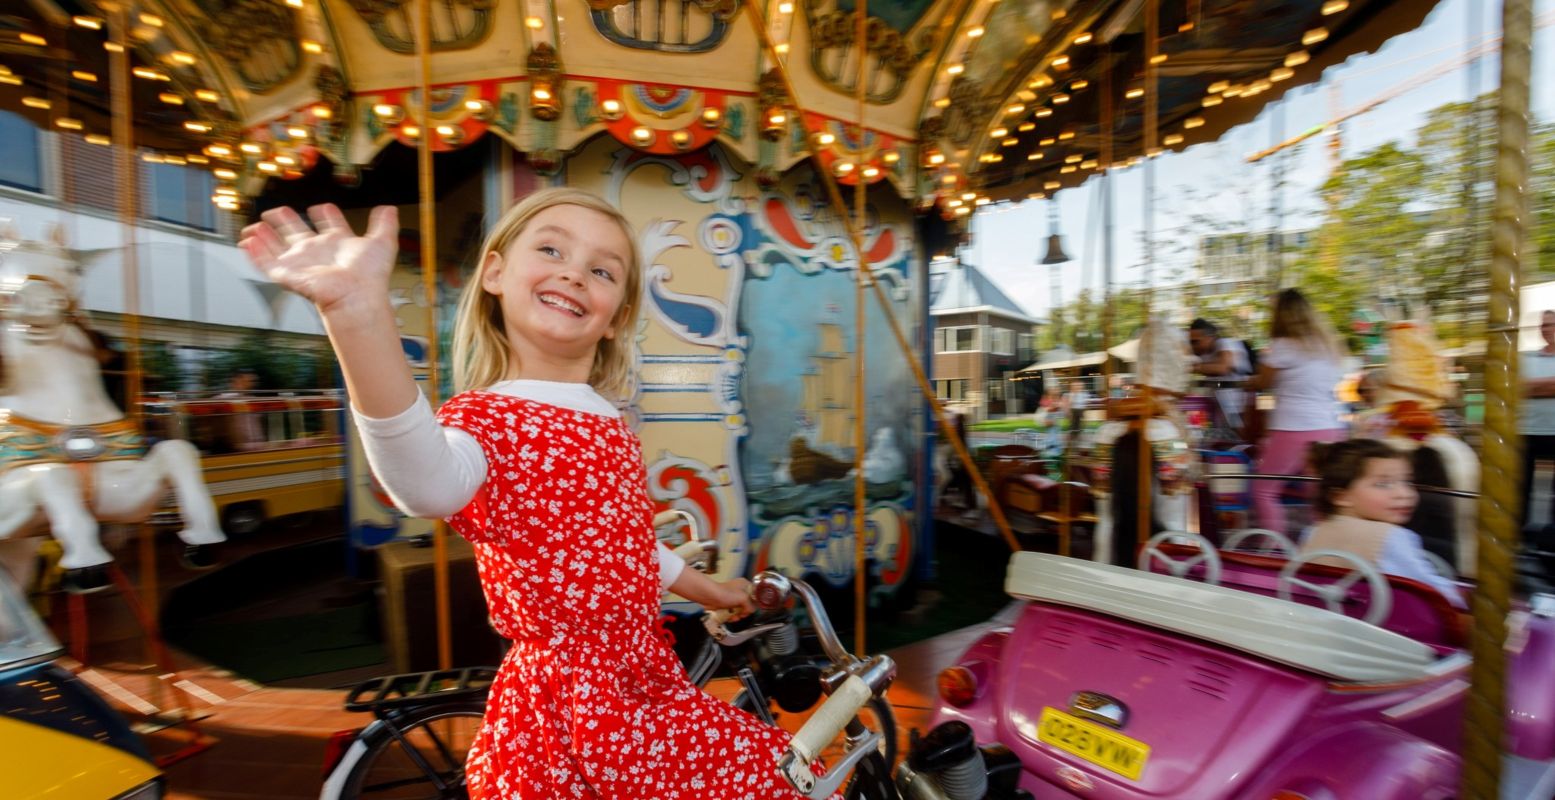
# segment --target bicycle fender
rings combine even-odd
[[[345,782],[357,764],[368,751],[367,743],[369,734],[376,728],[382,728],[382,721],[375,721],[358,736],[325,780],[319,796],[320,800],[341,800]]]

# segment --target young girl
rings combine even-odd
[[[316,230],[287,207],[264,212],[263,222],[245,228],[240,244],[263,273],[316,304],[340,362],[372,469],[399,505],[414,516],[444,517],[473,544],[492,622],[513,644],[491,690],[484,724],[470,752],[467,768],[471,798],[797,798],[779,777],[775,764],[789,737],[695,688],[655,627],[663,587],[706,606],[750,609],[745,579],[716,583],[655,546],[641,445],[614,405],[628,383],[642,280],[634,236],[621,212],[590,193],[554,188],[527,197],[496,223],[459,305],[453,342],[455,382],[463,390],[433,415],[403,357],[388,293],[399,225],[394,207],[374,208],[365,237],[357,237],[337,207],[326,205],[309,209]]]
[[[1257,473],[1295,476],[1302,473],[1308,448],[1313,443],[1337,441],[1345,437],[1339,418],[1339,406],[1334,390],[1341,378],[1341,347],[1329,326],[1299,291],[1289,288],[1277,294],[1271,321],[1269,348],[1258,364],[1258,372],[1243,385],[1250,390],[1268,390],[1275,396],[1276,406],[1269,416],[1267,433],[1260,443]],[[1286,534],[1286,517],[1279,499],[1283,482],[1274,480],[1255,481],[1251,491],[1256,518],[1263,527]]]
[[[1417,580],[1439,590],[1455,607],[1465,607],[1461,594],[1451,581],[1437,573],[1426,559],[1419,534],[1400,526],[1409,520],[1418,501],[1407,456],[1374,439],[1354,439],[1327,445],[1312,445],[1312,461],[1321,477],[1316,506],[1325,519],[1302,535],[1302,553],[1320,550],[1340,550],[1357,555],[1384,573]]]

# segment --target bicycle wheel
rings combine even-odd
[[[365,741],[366,749],[346,779],[341,795],[342,800],[461,800],[468,797],[465,781],[465,760],[483,720],[484,702],[474,701],[421,707],[390,719],[391,724],[376,725],[369,729],[370,741]]]

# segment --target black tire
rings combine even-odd
[[[898,753],[897,728],[892,707],[886,699],[872,696],[863,709],[866,726],[879,731],[882,737],[881,755],[888,768],[894,768]],[[741,690],[731,701],[732,705],[755,715],[748,692]],[[771,703],[774,716],[780,718],[784,712]],[[801,714],[805,717],[821,704],[817,703],[815,707]]]
[[[465,759],[484,718],[484,701],[467,701],[428,706],[412,710],[394,721],[402,736],[396,738],[387,726],[374,726],[364,754],[347,777],[341,795],[342,800],[466,800]],[[430,774],[424,764],[433,768]]]
[[[250,535],[260,530],[266,520],[264,504],[260,501],[243,501],[231,504],[222,509],[220,516],[221,528],[229,537],[241,537]]]

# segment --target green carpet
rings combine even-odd
[[[998,538],[937,520],[935,534],[936,579],[932,593],[916,586],[909,589],[915,606],[883,613],[873,609],[866,619],[866,647],[876,653],[987,621],[1012,601],[1003,591],[1003,580],[1010,556],[1009,548]],[[844,643],[852,647],[851,613],[840,619],[834,610],[832,618]]]
[[[345,539],[336,537],[262,551],[214,570],[174,589],[163,607],[162,628],[168,642],[202,659],[260,683],[351,669],[385,662],[375,598],[362,583],[346,576],[344,559]]]
[[[364,603],[310,614],[194,627],[166,632],[169,641],[182,649],[258,683],[268,683],[284,679],[356,668],[385,662],[385,655],[376,626],[378,621],[372,608]]]

